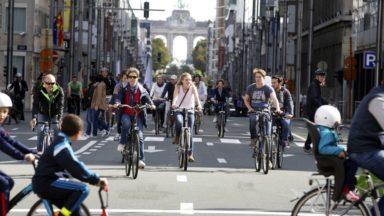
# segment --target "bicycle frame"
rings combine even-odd
[[[183,115],[183,125],[181,131],[179,146],[178,145],[177,151],[179,155],[178,160],[179,158],[179,167],[181,168],[183,167],[185,172],[187,170],[188,164],[188,156],[191,143],[190,142],[191,132],[191,128],[188,127],[188,114],[189,110],[193,110],[194,109],[189,109],[183,108],[181,109],[175,109],[175,112],[181,111],[182,117]]]

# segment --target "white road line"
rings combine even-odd
[[[75,152],[75,154],[80,154],[82,153],[91,147],[96,143],[98,142],[96,141],[89,141],[87,144]]]
[[[194,214],[193,205],[193,203],[180,203],[180,213],[183,214]]]
[[[205,131],[203,129],[199,129],[199,132],[203,133]]]
[[[13,135],[9,136],[14,139],[15,138],[18,136]]]
[[[93,147],[95,148],[102,148],[104,146],[97,145],[95,146]]]
[[[34,136],[28,139],[29,140],[37,140],[37,136]]]
[[[160,142],[164,142],[164,139],[166,138],[162,137],[145,137],[145,140],[143,141],[153,141]]]
[[[206,145],[209,146],[214,146],[214,143],[212,142],[207,142]]]
[[[86,155],[90,155],[92,153],[90,152],[84,152],[81,154]]]
[[[292,134],[293,136],[298,138],[302,140],[303,141],[304,141],[307,139],[297,134],[292,132]]]
[[[14,131],[20,129],[18,128],[13,128],[10,130]]]
[[[222,163],[226,164],[228,162],[223,158],[217,158],[217,161],[220,163]]]
[[[177,177],[177,182],[187,182],[187,176],[185,175],[179,175],[175,176]]]
[[[193,142],[202,142],[202,138],[196,137],[194,137],[193,140]]]
[[[105,143],[109,141],[106,140],[102,140],[101,142]]]
[[[109,136],[109,137],[104,140],[107,141],[113,141],[114,139],[114,137],[113,136]]]
[[[94,152],[94,151],[98,151],[98,149],[92,148],[93,149],[89,149],[89,151]]]
[[[241,144],[241,142],[237,139],[221,139],[219,140],[223,143],[238,144]]]

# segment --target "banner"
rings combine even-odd
[[[59,12],[56,18],[57,30],[57,35],[58,39],[57,43],[59,47],[63,47],[62,46],[64,42],[64,32],[63,19],[61,13],[62,12]]]
[[[71,0],[65,0],[64,3],[64,30],[65,32],[69,32],[70,30],[70,26],[71,22],[70,21],[71,16],[70,18],[71,10]]]

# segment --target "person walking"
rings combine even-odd
[[[14,98],[13,99],[15,107],[20,115],[20,120],[25,120],[24,113],[24,104],[25,94],[28,90],[28,86],[26,82],[23,80],[22,75],[21,73],[16,73],[16,79],[11,84],[8,88],[9,92],[13,90],[13,94]]]
[[[326,85],[325,84],[326,78],[326,73],[325,71],[321,69],[317,69],[315,72],[315,77],[313,81],[311,83],[308,89],[307,94],[305,112],[306,110],[306,116],[309,120],[313,122],[315,113],[318,108],[323,105],[327,105],[328,103],[322,96],[321,92],[321,88]],[[307,137],[307,138],[304,144],[304,145],[303,149],[304,153],[310,154],[312,153],[311,146],[312,140],[310,136],[309,131]]]
[[[108,135],[109,135],[110,131],[109,127],[105,120],[105,113],[108,109],[108,107],[106,99],[106,85],[101,76],[97,76],[96,83],[94,84],[95,88],[92,98],[91,105],[91,110],[92,108],[94,113],[93,126],[93,137],[97,137],[97,133],[98,129],[102,129],[102,134],[100,134],[104,137]]]

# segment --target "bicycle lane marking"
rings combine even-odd
[[[75,154],[76,155],[82,154],[83,152],[86,153],[85,151],[86,151],[98,142],[96,141],[89,141],[88,143],[76,151]]]

